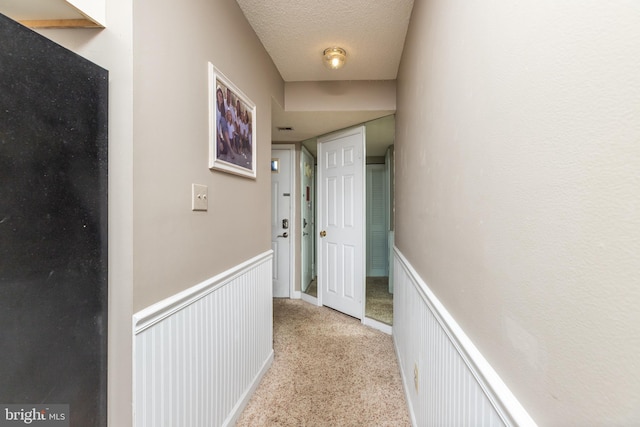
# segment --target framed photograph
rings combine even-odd
[[[215,67],[209,62],[209,168],[223,171],[251,178],[256,178],[256,107],[254,103]]]

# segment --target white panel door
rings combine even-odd
[[[291,177],[292,169],[291,150],[285,149],[272,149],[272,168],[271,183],[272,207],[271,236],[273,255],[273,297],[290,298],[291,280],[291,227],[292,223],[291,212]]]
[[[365,129],[363,126],[323,137],[318,140],[318,228],[319,232],[318,257],[319,269],[318,274],[320,298],[322,304],[360,319],[363,317],[363,295],[365,280],[365,264],[364,260],[365,242],[365,185],[364,181],[365,157]]]

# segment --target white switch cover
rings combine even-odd
[[[206,185],[192,184],[192,211],[207,211],[208,207],[208,188]]]

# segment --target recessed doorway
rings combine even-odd
[[[395,128],[395,117],[389,116],[366,123],[367,145],[367,163],[378,169],[373,179],[367,172],[367,203],[373,201],[378,207],[373,227],[371,218],[366,218],[368,232],[375,229],[375,240],[367,233],[366,242],[376,241],[375,245],[367,244],[366,252],[367,264],[374,259],[375,269],[367,269],[366,276],[365,305],[364,322],[380,329],[390,332],[393,321],[393,275],[390,260],[392,260],[394,219],[393,204],[393,147]],[[302,212],[309,207],[315,210],[315,167],[311,166],[315,161],[317,139],[303,141],[300,165],[301,175]],[[313,273],[310,277],[303,273],[301,286],[302,298],[311,303],[317,304],[318,292],[314,265],[305,267]],[[317,238],[315,224],[306,220],[311,239]],[[311,186],[304,183],[305,172],[313,177]],[[305,266],[304,245],[302,251],[303,271]],[[306,202],[307,186],[309,186],[310,199]],[[304,229],[304,218],[301,218],[301,229]],[[310,258],[309,264],[315,261],[315,255]],[[370,206],[366,210],[370,214]]]

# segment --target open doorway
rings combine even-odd
[[[367,186],[367,204],[375,199],[374,205],[382,208],[382,216],[378,208],[375,218],[366,218],[368,232],[366,238],[368,242],[366,250],[367,268],[367,279],[365,295],[365,322],[389,332],[393,321],[393,286],[392,261],[394,220],[393,215],[393,146],[395,131],[395,117],[391,115],[365,123],[367,137],[366,142],[367,162],[379,170],[371,177],[367,171],[367,181],[372,180]],[[316,203],[315,190],[317,138],[303,141],[300,160],[301,192],[301,220],[302,238],[309,237],[312,247],[306,253],[310,253],[315,247],[317,232],[315,228],[315,209]],[[305,256],[306,243],[302,242],[302,268],[301,283],[302,299],[317,305],[316,256],[315,252],[309,257]],[[376,238],[372,238],[369,232],[375,229]],[[305,227],[305,210],[313,220],[306,219]],[[374,268],[369,268],[371,259],[376,262],[371,263]],[[309,191],[309,200],[305,199]],[[311,271],[310,277],[305,271]],[[367,205],[367,212],[372,210]],[[304,237],[305,232],[311,233]],[[380,268],[381,263],[385,266]]]
[[[368,157],[366,168],[366,237],[367,241],[366,256],[366,288],[365,317],[390,326],[393,324],[393,291],[390,270],[390,252],[393,247],[393,238],[391,225],[392,211],[392,196],[393,146],[389,146],[384,157]]]
[[[300,216],[301,220],[300,229],[302,230],[301,237],[301,284],[302,298],[312,303],[316,303],[317,294],[315,238],[316,233],[315,231],[316,205],[315,190],[316,166],[314,157],[306,147],[302,146],[300,156],[300,181],[301,195]]]

